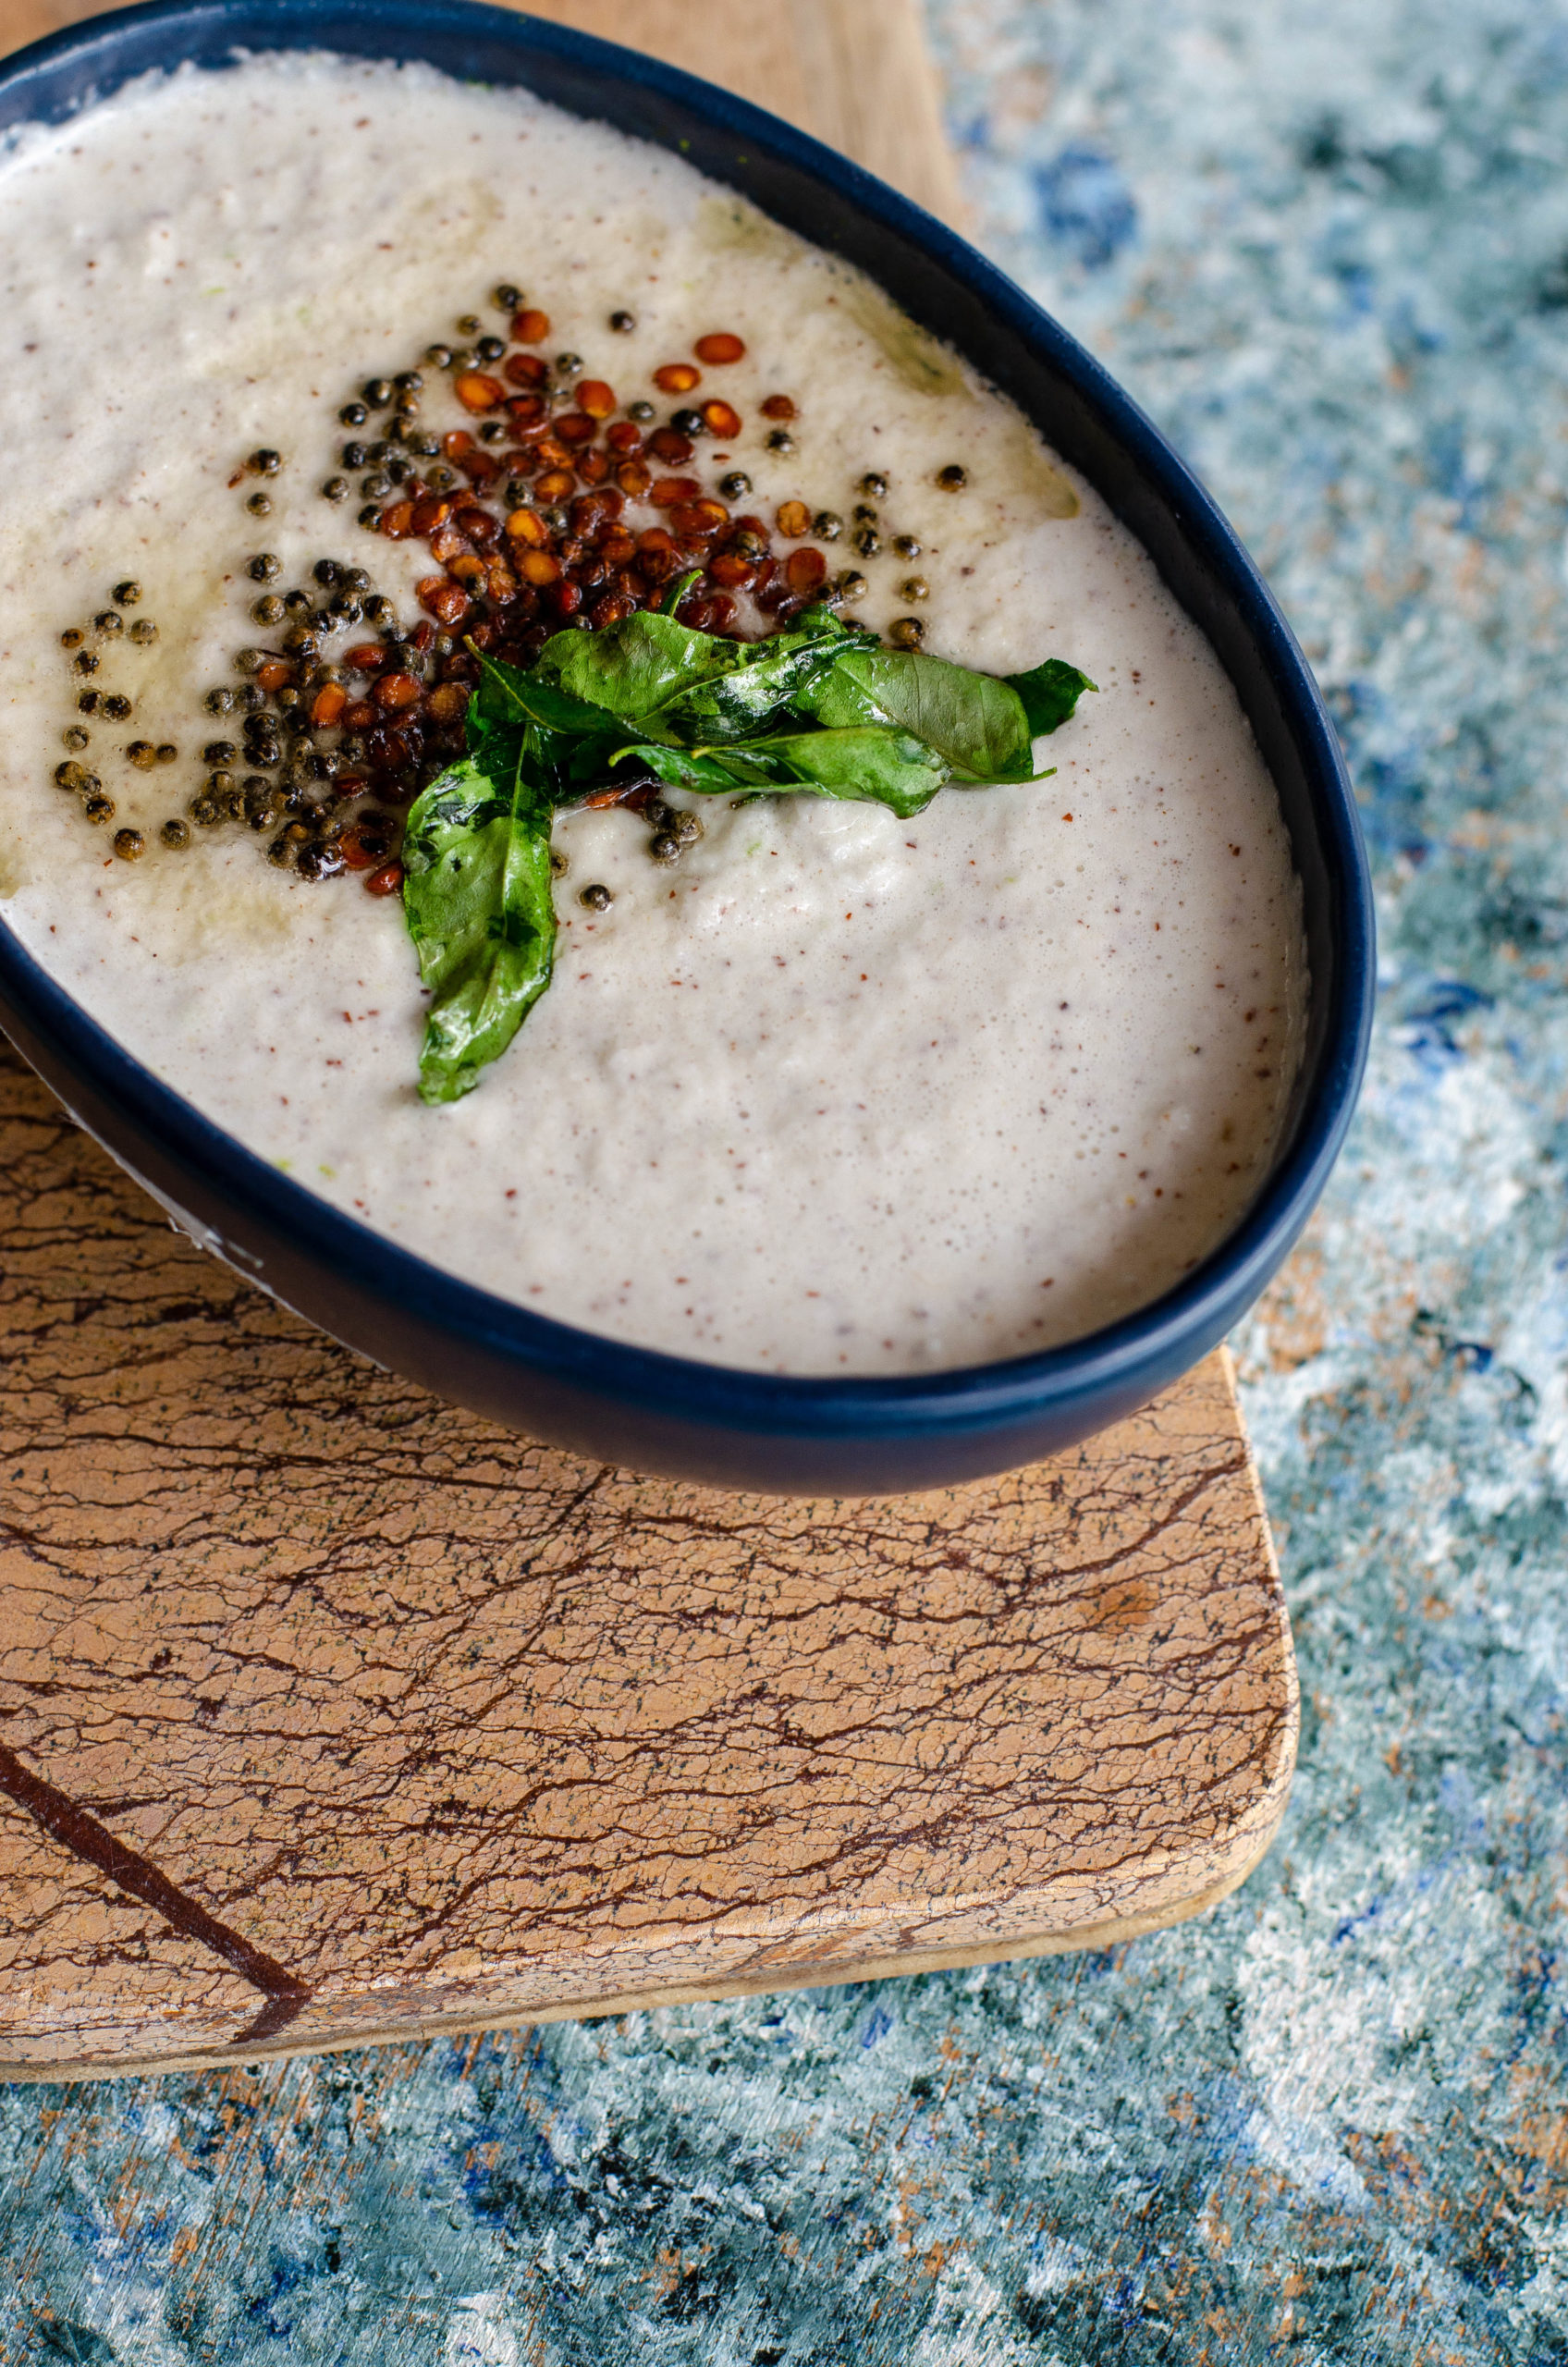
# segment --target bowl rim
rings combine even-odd
[[[1195,473],[1110,374],[1025,291],[950,227],[840,153],[747,101],[636,50],[481,0],[143,0],[43,38],[0,61],[0,137],[26,123],[70,120],[150,68],[142,60],[116,75],[114,55],[132,33],[166,27],[165,69],[188,64],[195,37],[232,38],[231,52],[202,71],[264,52],[263,23],[277,48],[333,51],[332,26],[361,26],[395,63],[421,55],[420,37],[465,33],[594,73],[612,68],[808,178],[833,185],[862,215],[924,251],[962,282],[1047,369],[1062,378],[1181,521],[1182,537],[1229,598],[1259,655],[1314,789],[1324,863],[1337,894],[1334,977],[1317,1058],[1292,1134],[1241,1220],[1175,1288],[1122,1319],[1048,1350],[935,1372],[841,1376],[759,1372],[640,1346],[540,1314],[446,1271],[279,1172],[132,1057],[27,950],[0,912],[0,1007],[106,1103],[253,1228],[442,1335],[598,1398],[704,1428],[824,1441],[961,1434],[1020,1425],[1084,1398],[1124,1393],[1146,1371],[1182,1369],[1260,1293],[1309,1217],[1346,1136],[1366,1061],[1375,987],[1375,913],[1365,843],[1343,755],[1304,655],[1257,567]],[[12,106],[64,64],[98,56],[107,72],[76,104],[44,115]],[[245,1272],[257,1261],[225,1240],[209,1242]]]

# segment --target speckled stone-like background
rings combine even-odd
[[[1568,2024],[1564,2018],[1564,1493],[1568,1489],[1568,867],[1564,723],[1568,717],[1568,5],[1549,0],[933,0],[931,13],[981,239],[1102,354],[1191,455],[1265,563],[1328,686],[1354,762],[1379,872],[1384,970],[1379,1038],[1354,1147],[1289,1280],[1238,1343],[1295,1619],[1307,1713],[1298,1787],[1281,1844],[1246,1889],[1210,1919],[1117,1953],[238,2073],[0,2094],[0,2359],[10,2361],[346,2362],[367,2367],[1122,2367],[1273,2361],[1530,2366],[1568,2361]]]

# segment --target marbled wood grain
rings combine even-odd
[[[1218,1358],[1140,1417],[1067,1458],[989,1484],[876,1504],[735,1498],[588,1466],[517,1440],[365,1366],[191,1248],[18,1065],[0,1070],[0,1333],[8,1347],[0,1402],[0,2066],[16,2077],[347,2042],[1100,1941],[1188,1913],[1243,1876],[1283,1809],[1296,1728],[1290,1640],[1227,1370]]]

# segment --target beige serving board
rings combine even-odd
[[[1141,1415],[1069,1456],[985,1484],[876,1503],[734,1497],[597,1467],[520,1441],[361,1363],[192,1248],[14,1059],[0,1059],[0,2076],[41,2079],[208,2063],[1111,1944],[1200,1910],[1240,1883],[1268,1846],[1285,1806],[1298,1723],[1290,1631],[1227,1359],[1218,1355]],[[585,0],[543,11],[659,51],[795,113],[935,206],[951,208],[952,180],[913,0],[797,0],[763,13],[699,0]],[[9,5],[0,24],[14,42],[68,19],[68,7]]]

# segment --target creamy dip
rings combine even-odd
[[[1266,1174],[1300,1054],[1307,986],[1298,887],[1274,790],[1225,674],[1133,539],[1012,409],[862,279],[668,154],[512,92],[459,86],[426,69],[293,56],[149,80],[61,128],[23,132],[0,164],[9,497],[0,517],[0,890],[11,929],[132,1054],[246,1145],[325,1200],[451,1272],[586,1329],[720,1364],[807,1374],[921,1371],[1009,1356],[1076,1337],[1158,1296],[1232,1229]],[[885,531],[919,539],[928,650],[998,673],[1065,657],[1101,687],[1036,754],[1053,780],[941,796],[917,821],[808,797],[704,805],[706,837],[670,872],[648,861],[646,827],[620,809],[562,817],[557,977],[510,1049],[464,1102],[432,1110],[415,1093],[423,1000],[398,901],[272,871],[243,829],[166,852],[155,835],[201,781],[202,695],[251,639],[247,558],[264,546],[295,583],[324,551],[370,567],[412,618],[423,546],[385,544],[320,496],[344,435],[336,411],[365,375],[401,370],[508,278],[624,401],[707,330],[736,331],[749,349],[721,386],[746,423],[728,459],[753,477],[757,512],[797,497],[849,514],[865,472],[886,475]],[[135,697],[132,723],[93,722],[89,762],[150,852],[127,865],[52,783],[79,684],[59,644],[134,574],[157,643],[108,650],[96,681]],[[888,628],[910,565],[871,557],[856,620]],[[247,512],[238,463],[261,444],[284,453],[264,529]],[[793,451],[770,450],[759,403],[774,388],[796,399]],[[133,737],[178,742],[180,767],[141,773],[122,754]],[[616,901],[594,914],[570,891],[603,881]],[[969,472],[960,495],[936,484],[955,459]]]

